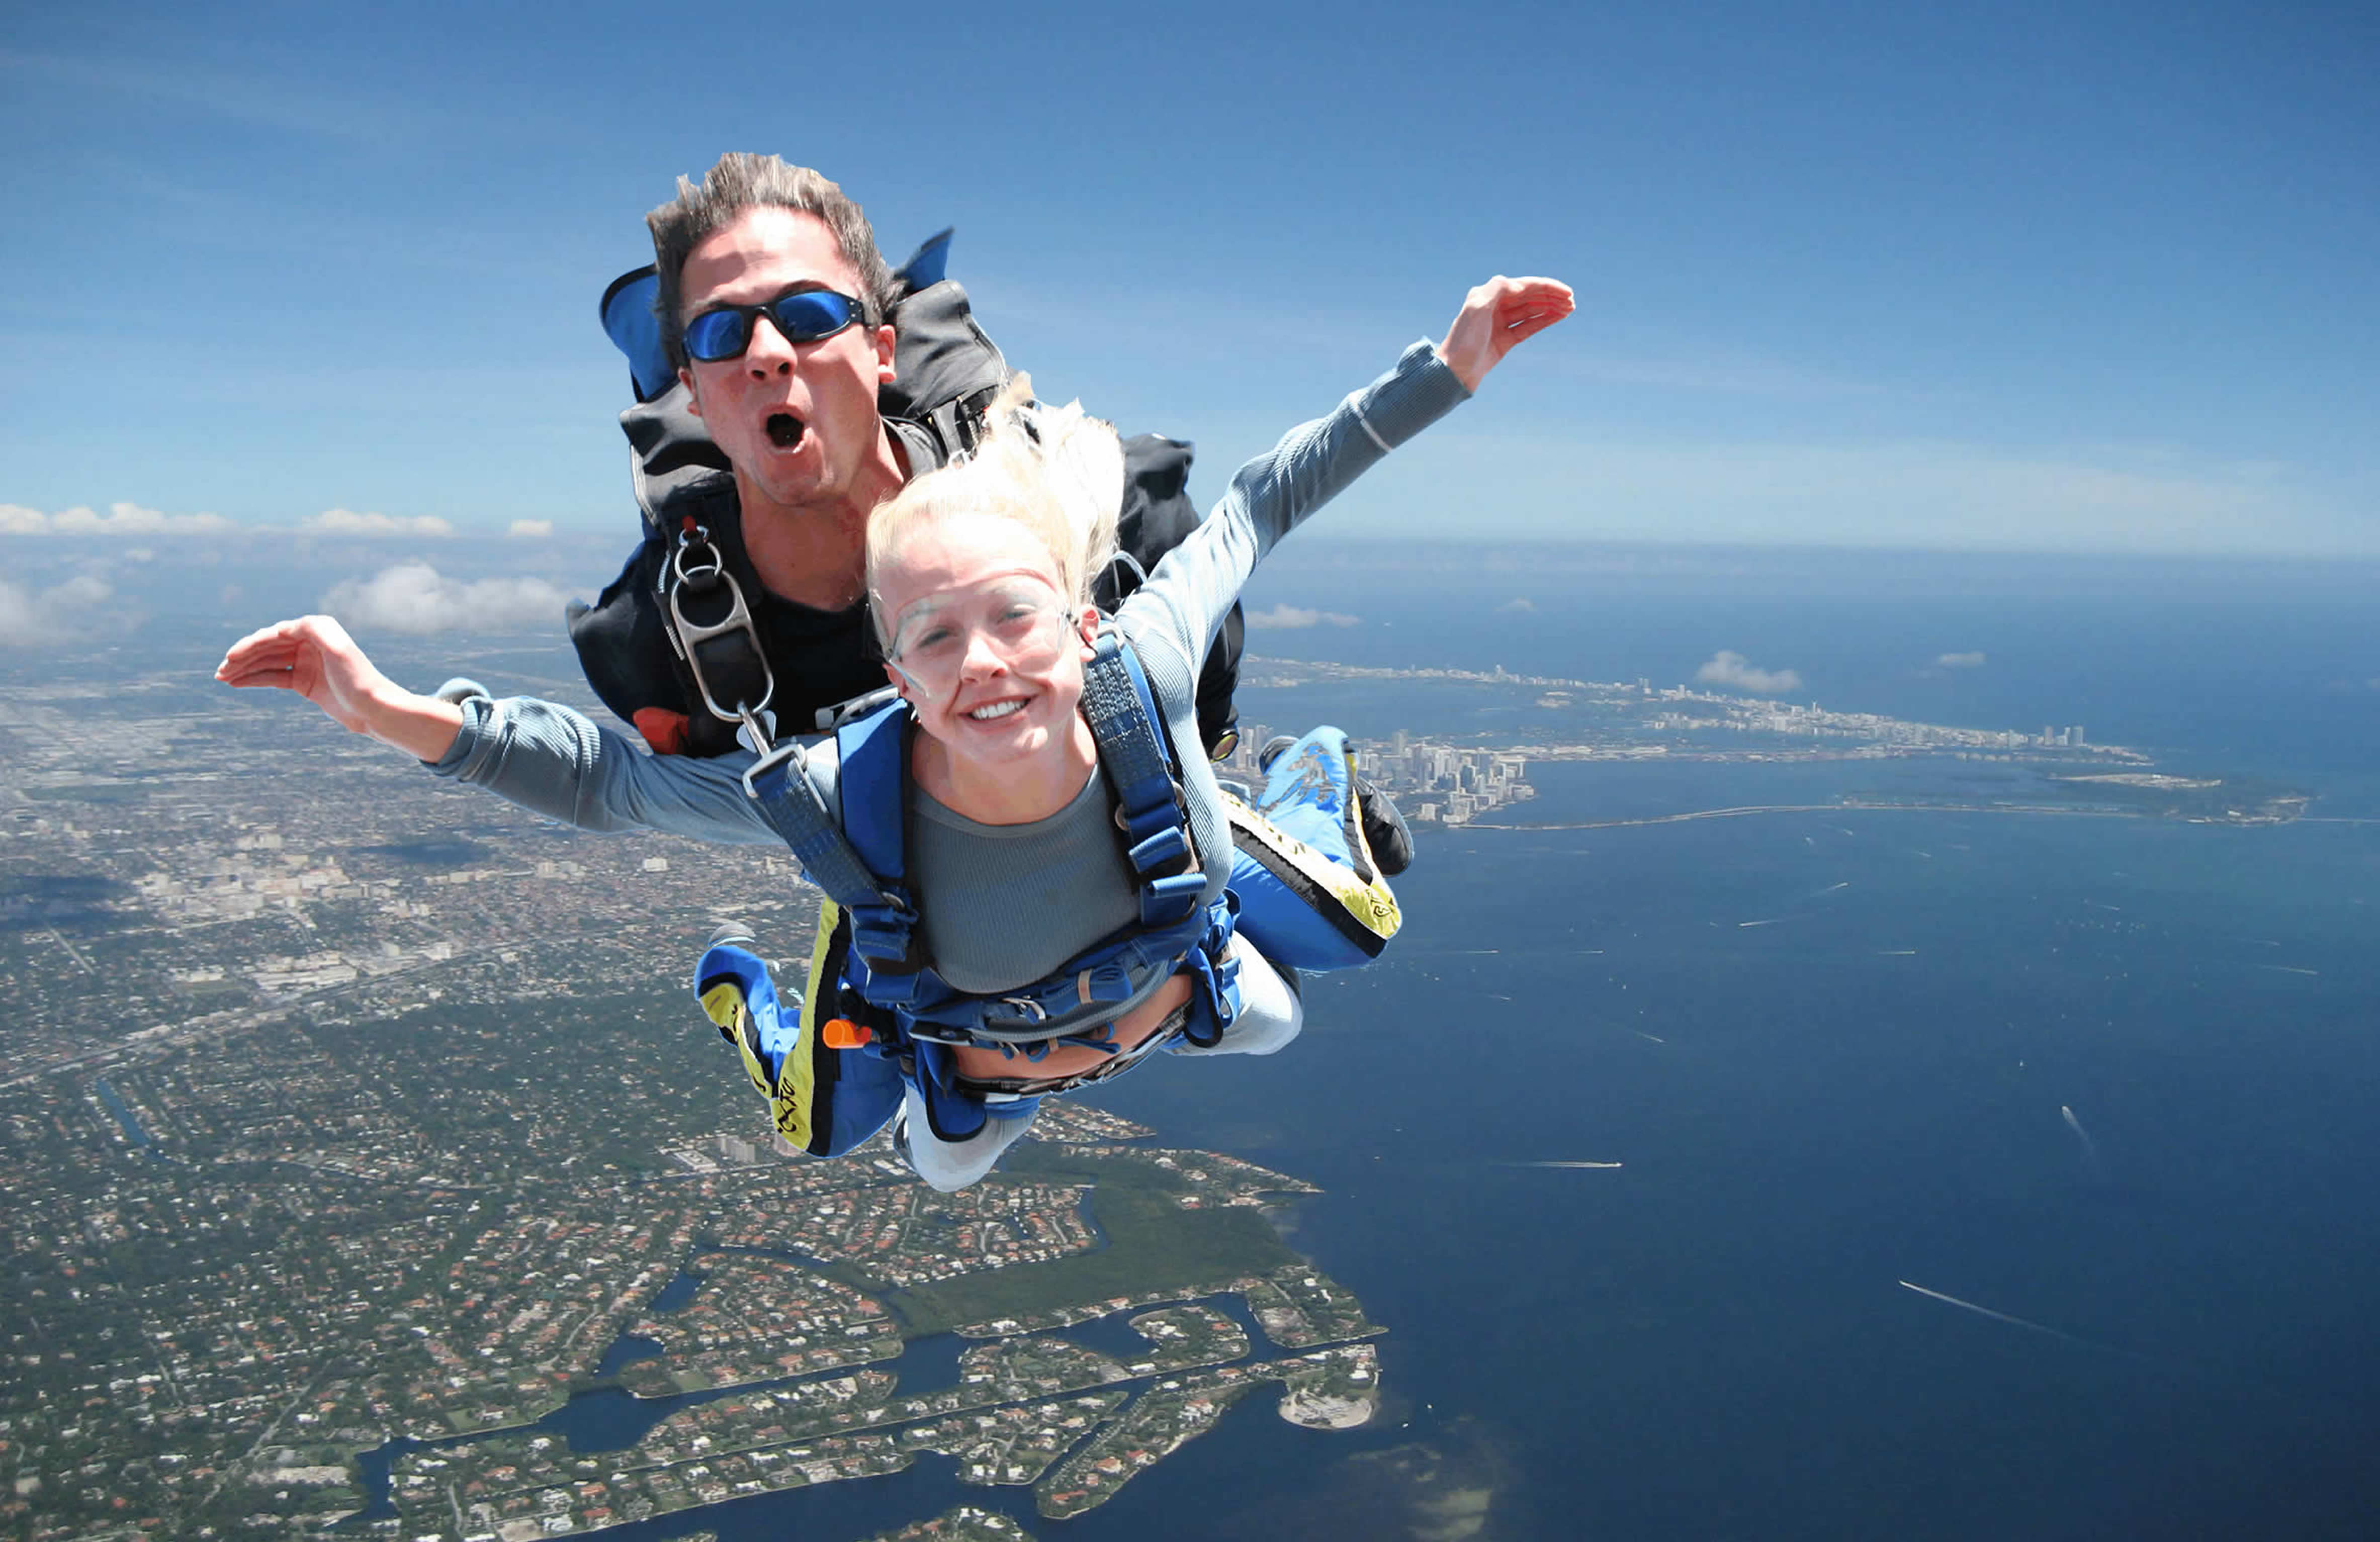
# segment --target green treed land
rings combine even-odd
[[[1011,1149],[1002,1171],[1012,1177],[1096,1184],[1086,1201],[1107,1241],[1099,1250],[1055,1260],[978,1273],[915,1289],[888,1293],[889,1302],[911,1337],[924,1337],[959,1325],[1008,1317],[1021,1318],[1089,1302],[1162,1290],[1198,1295],[1227,1288],[1232,1281],[1305,1261],[1286,1245],[1260,1210],[1252,1207],[1183,1208],[1179,1201],[1190,1186],[1160,1169],[1139,1161],[1090,1161],[1057,1147],[1028,1141]]]

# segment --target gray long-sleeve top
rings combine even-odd
[[[1220,793],[1198,733],[1195,691],[1199,662],[1254,567],[1273,544],[1390,452],[1468,397],[1467,391],[1426,339],[1406,347],[1394,367],[1327,416],[1293,428],[1269,451],[1247,462],[1199,528],[1164,557],[1115,618],[1143,664],[1184,772],[1184,795],[1210,901],[1220,893],[1231,871],[1232,844]],[[744,791],[740,778],[755,759],[744,750],[708,760],[650,754],[571,710],[536,698],[467,700],[462,731],[433,771],[481,786],[523,807],[589,831],[648,828],[724,844],[771,844],[779,839]],[[986,904],[957,910],[927,892],[917,896],[938,959],[959,942],[961,953],[1013,959],[1020,971],[1045,957],[1062,961],[1107,935],[1113,902],[1059,907],[1086,912],[1073,918],[1045,906]],[[1030,870],[1039,860],[1030,841],[985,845],[986,858],[1014,871]],[[831,738],[808,760],[830,807],[836,807]],[[1111,874],[1094,875],[1095,883],[1135,892],[1119,852]],[[958,983],[963,990],[1014,988],[1046,973],[1038,968],[1002,987]]]

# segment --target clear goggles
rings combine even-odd
[[[886,652],[887,662],[919,693],[938,700],[954,695],[967,660],[983,645],[1014,673],[1034,672],[1054,663],[1073,639],[1069,613],[1053,587],[1036,578],[1019,577],[991,584],[962,595],[936,597],[911,607],[901,619]]]

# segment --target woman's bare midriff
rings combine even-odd
[[[1038,1078],[1075,1075],[1096,1069],[1112,1058],[1109,1052],[1081,1045],[1060,1044],[1038,1062],[1003,1055],[999,1050],[971,1046],[955,1047],[952,1054],[958,1074],[977,1080],[996,1080],[1024,1076]],[[1178,973],[1133,1011],[1114,1023],[1112,1037],[1119,1049],[1131,1049],[1157,1031],[1168,1015],[1190,998],[1191,977]]]

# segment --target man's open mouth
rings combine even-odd
[[[790,413],[781,412],[770,415],[764,426],[768,437],[772,445],[781,449],[794,449],[800,445],[807,432],[805,422]]]
[[[1006,716],[1021,709],[1026,704],[1022,698],[1009,698],[977,708],[968,713],[968,717],[980,722],[990,721]]]

